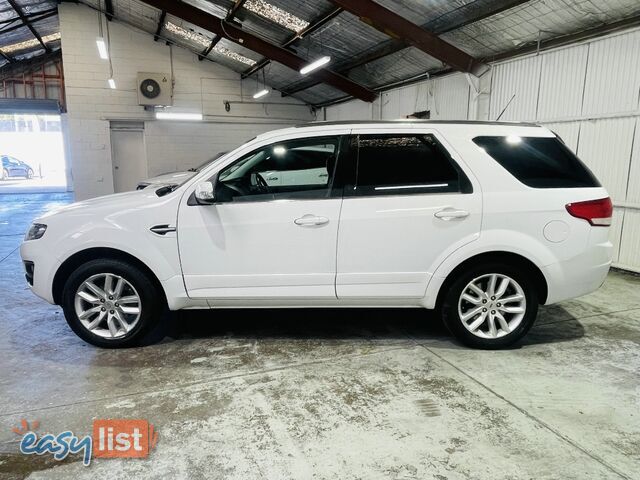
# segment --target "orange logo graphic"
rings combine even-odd
[[[143,458],[148,456],[150,451],[154,448],[158,440],[158,433],[154,430],[154,426],[145,420],[111,419],[93,420],[93,456],[97,458]]]
[[[12,431],[17,434],[22,436],[23,435],[30,431],[36,431],[39,427],[39,420],[32,421],[30,425],[27,420],[23,418],[21,421],[21,426],[12,428]]]

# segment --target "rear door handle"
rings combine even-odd
[[[465,218],[471,214],[467,211],[450,208],[445,208],[435,213],[434,216],[442,220],[449,221],[453,219]]]
[[[303,216],[294,220],[294,223],[299,226],[317,226],[327,224],[329,221],[329,219],[325,217],[313,215],[311,214],[307,214]]]

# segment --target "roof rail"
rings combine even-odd
[[[488,125],[519,126],[540,127],[540,124],[528,122],[507,122],[464,120],[434,120],[412,119],[399,119],[397,120],[351,120],[329,121],[316,121],[295,125],[295,128],[300,128],[316,126],[348,125],[353,124],[401,124],[405,123],[418,124],[435,124]]]

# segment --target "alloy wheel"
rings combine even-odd
[[[108,273],[101,273],[92,276],[85,280],[78,288],[75,295],[75,312],[82,325],[89,331],[94,334],[107,339],[118,339],[128,334],[136,325],[140,319],[142,308],[141,298],[135,288],[125,279],[119,275]]]
[[[526,312],[526,298],[522,287],[512,278],[506,275],[497,273],[491,273],[472,279],[462,291],[458,303],[458,315],[465,328],[474,335],[483,338],[493,339],[502,337],[511,333],[521,324]]]

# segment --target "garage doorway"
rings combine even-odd
[[[0,159],[2,163],[2,169],[0,173],[0,193],[32,193],[67,192],[67,175],[61,119],[60,114],[5,113],[0,111]]]
[[[111,122],[111,143],[112,155],[114,192],[118,193],[121,192],[135,190],[138,182],[148,177],[147,170],[146,151],[144,139],[144,122]]]

